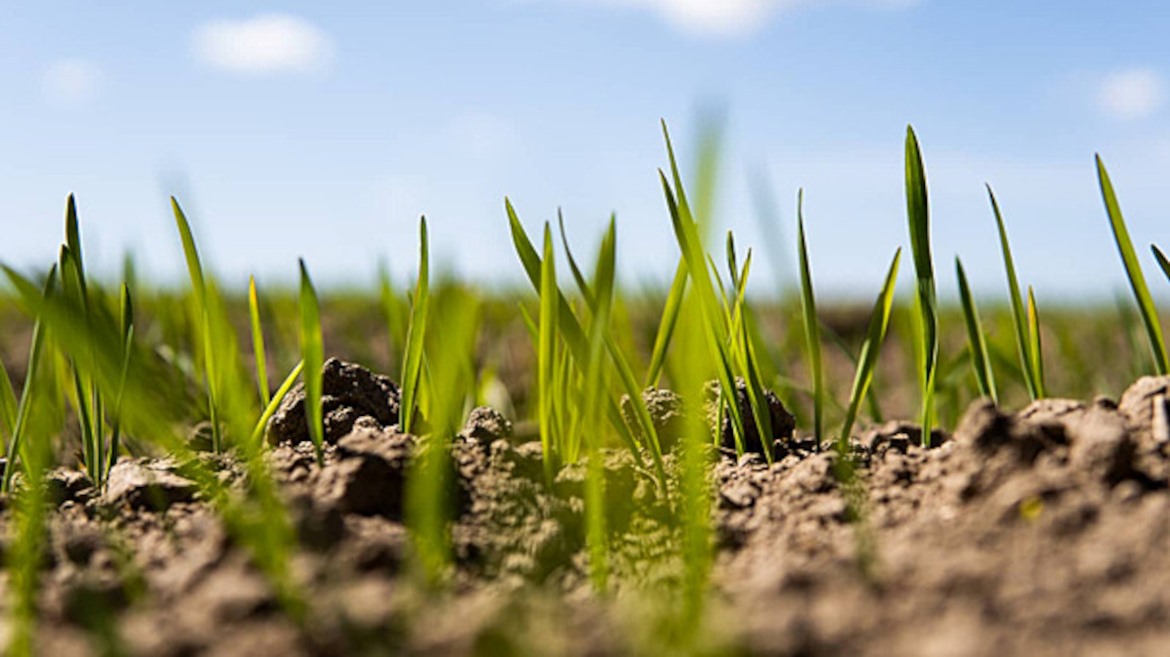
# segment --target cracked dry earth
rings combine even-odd
[[[409,541],[403,522],[404,476],[421,442],[397,431],[397,388],[389,380],[338,360],[326,364],[326,460],[319,468],[303,432],[303,396],[291,394],[270,426],[269,464],[289,507],[299,541],[291,567],[309,606],[302,624],[288,619],[271,587],[177,463],[166,459],[123,460],[115,467],[108,490],[98,495],[77,471],[56,470],[48,483],[53,502],[41,599],[38,654],[227,655],[658,654],[648,619],[631,610],[636,591],[660,595],[680,577],[668,505],[626,452],[606,453],[612,559],[618,593],[606,602],[589,593],[580,467],[567,468],[545,485],[539,444],[517,442],[506,419],[490,409],[476,409],[452,449],[456,485],[451,590],[424,603],[408,577]],[[1043,400],[1011,415],[980,402],[971,407],[952,436],[936,434],[936,448],[921,449],[916,426],[894,423],[869,429],[853,440],[864,509],[858,521],[834,474],[836,455],[789,438],[777,444],[779,459],[770,467],[755,455],[717,461],[712,511],[715,559],[704,646],[717,655],[1170,655],[1170,444],[1166,400],[1170,377],[1140,379],[1117,401]],[[231,486],[247,478],[230,456],[207,458]]]

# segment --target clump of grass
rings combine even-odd
[[[955,265],[961,303],[968,335],[970,358],[980,394],[998,404],[998,393],[985,333],[960,259],[956,256]]]
[[[994,193],[990,185],[985,185],[996,222],[1005,269],[1020,367],[1029,396],[1034,400],[1046,397],[1046,390],[1042,365],[1042,355],[1039,351],[1039,339],[1033,340],[1032,335],[1039,335],[1038,323],[1030,318],[1037,316],[1035,312],[1028,313],[1022,297],[1006,229],[1000,208]],[[1034,308],[1034,301],[1030,301],[1029,305]]]
[[[921,405],[922,444],[929,447],[934,416],[934,402],[937,362],[939,354],[937,302],[930,242],[930,222],[926,179],[918,140],[912,127],[908,126],[905,150],[905,185],[912,252],[914,259],[917,283],[916,307],[917,323],[921,331],[920,369],[919,373]]]
[[[730,305],[717,273],[708,268],[709,259],[703,246],[698,225],[690,209],[667,128],[663,121],[663,130],[670,164],[672,185],[663,172],[659,171],[660,182],[665,194],[674,232],[702,313],[709,350],[717,366],[716,371],[720,394],[720,418],[724,412],[730,418],[737,455],[745,452],[746,423],[737,400],[736,376],[738,372],[746,382],[748,397],[766,460],[771,464],[773,457],[770,426],[770,413],[757,371],[753,371],[750,351],[741,348],[738,359],[732,345],[743,344],[734,320],[736,308]],[[736,301],[742,297],[743,290],[738,288],[739,278],[737,277]],[[715,284],[721,286],[718,297]],[[715,426],[723,426],[720,420]]]
[[[1115,241],[1148,336],[1156,372],[1160,375],[1170,374],[1170,363],[1157,312],[1125,223],[1111,180],[1101,157],[1097,155],[1095,159],[1100,187]]]

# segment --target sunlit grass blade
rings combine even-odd
[[[324,346],[321,329],[319,300],[303,259],[300,259],[300,330],[302,359],[304,363],[305,401],[305,415],[308,426],[308,432],[314,446],[318,462],[323,463],[324,430],[322,405],[323,389]]]
[[[266,351],[261,321],[257,291],[254,276],[249,276],[248,300],[251,335],[259,396],[261,407],[267,406],[270,400],[270,391],[267,370]]]
[[[297,363],[271,397],[268,403],[263,409],[251,435],[251,443],[258,445],[263,439],[269,421],[278,408],[280,403],[292,388],[304,369],[304,361],[302,360]]]
[[[955,263],[961,303],[968,334],[971,362],[981,395],[989,398],[998,405],[998,394],[988,349],[986,338],[973,296],[970,291],[967,278],[960,259],[956,256]]]
[[[559,467],[559,459],[563,457],[562,437],[555,421],[556,392],[557,348],[559,334],[557,304],[558,297],[555,261],[551,232],[547,222],[544,227],[543,254],[541,265],[540,306],[538,330],[538,418],[546,478],[550,481]]]
[[[896,252],[890,266],[883,286],[872,310],[866,338],[859,355],[857,368],[851,391],[844,424],[838,442],[838,449],[844,454],[848,448],[848,441],[861,404],[866,395],[874,374],[881,348],[888,327],[890,314],[893,302],[901,253],[900,247]]]
[[[817,313],[807,247],[803,215],[803,189],[798,192],[798,254],[801,282],[801,304],[808,356],[813,380],[814,436],[818,448],[823,439],[824,379],[820,332],[820,325]]]
[[[668,350],[672,340],[682,306],[682,302],[687,288],[687,271],[685,262],[681,257],[678,265],[667,296],[656,333],[645,383],[646,387],[658,386],[665,363]]]
[[[126,382],[130,372],[131,359],[133,352],[133,343],[135,330],[134,319],[134,307],[128,284],[123,283],[120,290],[119,311],[119,326],[123,348],[123,358],[111,419],[111,435],[108,446],[103,453],[100,467],[102,481],[106,481],[110,470],[116,462],[121,446],[121,415],[125,394]]]
[[[938,352],[936,285],[934,277],[930,241],[930,224],[927,185],[919,144],[912,127],[908,126],[905,149],[905,181],[909,229],[917,283],[918,321],[922,331],[922,369],[920,373],[922,410],[921,417],[923,446],[929,446],[934,414],[933,402]]]
[[[1040,389],[1044,390],[1044,379],[1043,356],[1038,309],[1032,287],[1029,285],[1027,296],[1027,313],[1029,344],[1029,348],[1032,360],[1031,366]]]
[[[215,342],[212,336],[211,318],[208,300],[208,293],[202,265],[188,219],[176,199],[172,196],[170,200],[180,237],[194,296],[197,314],[202,324],[201,331],[204,353],[204,371],[207,389],[209,418],[211,425],[213,450],[219,452],[222,448],[222,428],[220,424],[218,377],[216,371],[214,350]]]
[[[1101,157],[1097,154],[1096,161],[1098,177],[1103,199],[1117,247],[1123,263],[1148,336],[1156,370],[1159,375],[1170,373],[1170,362],[1156,309],[1131,240],[1110,178]]]
[[[996,222],[1007,280],[1018,353],[1025,384],[1030,397],[1034,400],[1045,396],[1042,383],[1037,379],[1028,334],[1027,315],[1017,276],[1004,221],[996,198],[990,185],[985,185]]]
[[[413,431],[416,418],[418,402],[418,392],[423,362],[424,339],[426,331],[429,300],[429,250],[426,219],[422,217],[419,224],[420,244],[420,251],[418,277],[412,303],[410,319],[407,330],[406,347],[401,378],[402,402],[400,410],[400,423],[403,433],[409,433]]]

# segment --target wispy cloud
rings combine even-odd
[[[51,102],[63,105],[74,105],[86,103],[95,98],[98,92],[102,76],[100,69],[89,61],[82,59],[71,58],[56,61],[46,67],[41,76],[42,91]]]
[[[828,5],[861,5],[880,8],[899,9],[919,4],[921,0],[575,0],[576,2],[653,12],[673,27],[685,33],[697,36],[723,38],[748,35],[765,27],[781,14],[796,9]]]
[[[1112,118],[1123,120],[1136,120],[1146,118],[1163,107],[1166,99],[1166,87],[1163,77],[1150,68],[1134,68],[1114,72],[1107,75],[1101,81],[1098,92],[1098,104],[1101,111]]]
[[[209,21],[197,27],[192,34],[192,49],[196,59],[208,66],[237,74],[260,75],[314,72],[324,70],[331,64],[334,53],[333,40],[322,29],[299,17],[283,14],[265,14],[246,19],[234,20],[228,19]]]

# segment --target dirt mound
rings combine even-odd
[[[244,547],[172,461],[124,460],[108,490],[98,496],[71,472],[56,472],[42,599],[41,654],[227,655],[232,654],[654,654],[631,633],[630,599],[672,590],[682,574],[672,504],[625,451],[604,453],[614,597],[607,601],[590,593],[583,502],[584,466],[574,464],[546,482],[539,443],[516,443],[508,421],[491,409],[477,409],[450,449],[455,478],[452,589],[424,604],[410,572],[411,541],[403,524],[406,477],[424,440],[397,431],[397,386],[357,367],[331,360],[326,369],[328,445],[322,467],[303,433],[303,398],[289,397],[270,427],[269,465],[288,504],[300,545],[289,564],[309,609],[297,623]],[[1140,379],[1118,402],[1043,400],[1011,415],[983,402],[971,406],[953,436],[938,435],[933,449],[923,449],[915,426],[897,422],[870,429],[852,441],[857,478],[853,488],[840,484],[840,456],[806,440],[788,439],[770,466],[757,454],[719,458],[713,473],[712,522],[716,552],[705,642],[713,649],[768,655],[976,655],[1170,654],[1170,446],[1166,402],[1170,377]],[[114,618],[113,633],[92,634],[102,618]],[[665,466],[673,478],[676,458],[668,453]]]

